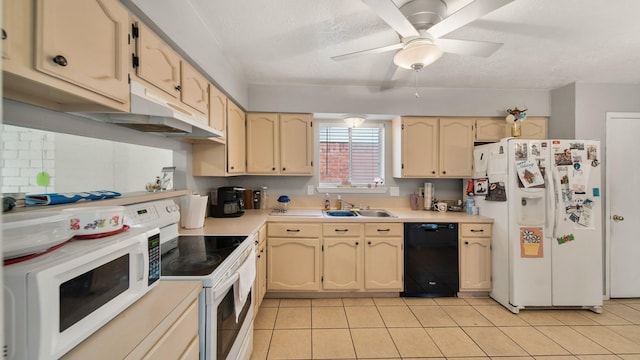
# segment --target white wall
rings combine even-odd
[[[548,120],[548,134],[549,138],[553,138],[566,139],[575,138],[575,113],[576,109],[575,88],[575,84],[570,84],[561,88],[555,89],[550,92],[551,110],[551,116]]]
[[[550,98],[547,90],[457,89],[419,88],[419,99],[414,96],[415,88],[397,88],[382,92],[363,86],[322,86],[250,85],[249,90],[249,111],[333,113],[390,114],[401,115],[448,116],[505,116],[507,108],[526,107],[528,116],[550,116]]]

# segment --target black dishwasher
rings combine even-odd
[[[404,291],[400,295],[404,297],[455,297],[459,289],[458,252],[458,223],[404,223]]]

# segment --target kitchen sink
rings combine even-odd
[[[355,217],[359,215],[354,212],[345,210],[331,210],[323,212],[325,215],[331,217]]]
[[[359,210],[355,209],[350,211],[348,210],[334,210],[324,211],[325,216],[332,217],[396,217],[395,215],[383,209],[373,209]]]
[[[366,209],[361,210],[357,210],[357,212],[360,216],[365,217],[396,217],[395,215],[383,209]]]

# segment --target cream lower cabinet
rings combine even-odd
[[[357,223],[341,223],[339,224],[323,224],[323,267],[322,286],[324,290],[360,290],[363,288],[364,272],[364,255],[363,224]]]
[[[266,275],[267,254],[266,249],[267,242],[266,241],[266,225],[263,225],[258,232],[255,245],[256,257],[256,275],[253,292],[254,296],[254,316],[256,315],[266,293],[266,285],[267,280]]]
[[[403,291],[403,223],[366,223],[364,226],[364,290],[384,290]]]
[[[491,291],[491,248],[492,224],[460,224],[459,231],[459,249],[460,293],[484,292],[485,293]]]
[[[269,223],[267,227],[267,291],[319,291],[321,278],[320,271],[321,251],[320,244],[321,224],[289,223]]]

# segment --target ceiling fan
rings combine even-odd
[[[500,48],[503,44],[490,42],[450,39],[441,38],[449,33],[515,0],[475,0],[446,18],[442,18],[447,9],[447,4],[442,0],[411,0],[398,8],[392,0],[361,0],[368,6],[383,20],[400,35],[400,43],[355,52],[331,57],[335,60],[343,60],[360,56],[398,50],[393,59],[395,65],[400,68],[418,71],[439,59],[444,52],[466,55],[488,57]]]

